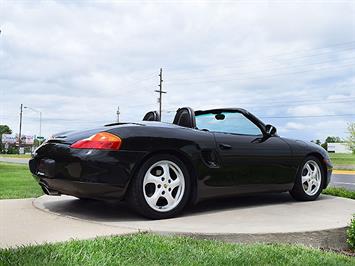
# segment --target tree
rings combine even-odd
[[[5,125],[0,125],[0,135],[5,134],[12,134],[12,131],[9,126]]]
[[[339,137],[332,136],[328,136],[325,141],[325,143],[340,143],[344,141]]]
[[[321,141],[318,139],[316,140],[311,140],[311,142],[317,144],[317,145],[321,145]]]
[[[353,122],[354,123],[349,123],[348,126],[347,130],[348,130],[349,135],[347,139],[346,138],[346,143],[347,145],[354,154],[355,152],[355,123]]]

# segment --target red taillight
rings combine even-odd
[[[107,132],[100,132],[90,137],[76,142],[70,146],[71,148],[82,149],[90,149],[109,150],[119,150],[122,141],[119,137]]]

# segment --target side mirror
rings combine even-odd
[[[269,124],[265,126],[266,133],[271,136],[275,135],[277,133],[277,129],[273,126]]]

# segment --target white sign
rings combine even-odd
[[[2,143],[13,144],[18,143],[18,134],[2,134]],[[21,135],[21,144],[28,145],[33,145],[34,141],[34,136],[28,135]]]
[[[333,153],[351,153],[351,151],[348,146],[344,143],[328,143],[327,147],[327,151]]]
[[[13,144],[15,144],[17,140],[17,136],[13,134],[2,134],[2,143]]]
[[[34,137],[32,136],[26,135],[22,135],[21,138],[21,144],[32,145],[33,145],[34,141]]]

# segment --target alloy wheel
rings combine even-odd
[[[321,177],[322,179],[321,171],[319,166],[315,161],[311,160],[310,160],[305,163],[305,164],[302,171],[302,186],[304,191],[307,195],[312,196],[316,194],[318,192],[321,185]]]
[[[155,163],[149,168],[145,174],[143,181],[143,191],[144,197],[148,205],[153,209],[160,212],[167,212],[172,210],[179,204],[182,199],[185,192],[185,179],[182,171],[178,165],[171,161],[167,160],[163,160]]]

